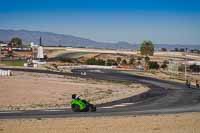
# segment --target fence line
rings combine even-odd
[[[0,70],[0,76],[11,76],[12,74],[10,70]]]

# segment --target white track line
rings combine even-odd
[[[19,113],[23,111],[2,111],[4,112],[0,112],[0,114],[13,113]]]
[[[41,110],[44,111],[53,111],[51,112],[56,111],[54,112],[58,111],[62,111],[66,109],[71,109],[70,105],[69,107],[67,107],[60,109],[51,109]]]
[[[112,106],[100,107],[100,108],[104,109],[108,109],[120,107],[124,107],[138,103],[138,102],[134,103],[124,103],[113,105]],[[62,111],[66,109],[71,109],[71,107],[70,106],[60,109],[48,109],[42,110],[40,111],[51,112]],[[10,112],[6,111],[8,112],[0,112],[0,114],[9,113],[19,113],[23,111],[13,111],[15,112],[11,111]]]
[[[100,108],[107,109],[120,107],[124,107],[130,105],[137,104],[135,103],[123,103],[115,105],[104,107],[102,107]]]

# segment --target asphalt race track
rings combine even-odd
[[[88,112],[76,113],[72,112],[69,108],[62,109],[46,110],[38,110],[22,111],[24,110],[16,111],[8,111],[0,112],[0,119],[7,119],[30,118],[51,118],[74,117],[86,117],[109,116],[113,116],[136,115],[162,114],[180,113],[187,112],[200,112],[200,89],[192,88],[188,88],[183,84],[170,81],[159,80],[152,78],[126,74],[116,71],[111,70],[95,69],[80,69],[72,70],[72,74],[68,74],[60,72],[55,72],[44,70],[33,69],[29,69],[9,68],[10,70],[17,71],[31,72],[42,73],[56,74],[63,75],[76,76],[84,78],[90,78],[99,80],[122,81],[127,81],[135,83],[141,83],[146,85],[151,88],[149,91],[138,95],[115,101],[108,103],[97,105],[97,112]],[[0,68],[1,69],[7,69],[5,68]]]

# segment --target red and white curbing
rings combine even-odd
[[[1,70],[0,68],[0,76],[11,76],[12,74],[13,73],[9,70]]]

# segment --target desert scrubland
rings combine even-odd
[[[32,119],[10,120],[0,120],[0,133],[200,133],[200,113],[184,113],[182,114],[161,115],[143,116],[131,116],[121,117],[123,116],[115,117],[105,117],[83,118],[84,117],[78,118],[71,118],[37,119]]]
[[[95,104],[103,103],[112,101],[124,98],[138,94],[149,90],[149,88],[144,85],[138,84],[134,84],[126,82],[120,82],[102,81],[98,81],[90,79],[85,79],[67,76],[63,77],[63,76],[50,75],[46,74],[26,73],[22,72],[15,72],[13,76],[9,77],[0,77],[0,109],[3,110],[36,109],[51,108],[63,108],[68,107],[71,99],[71,94],[77,94]]]

